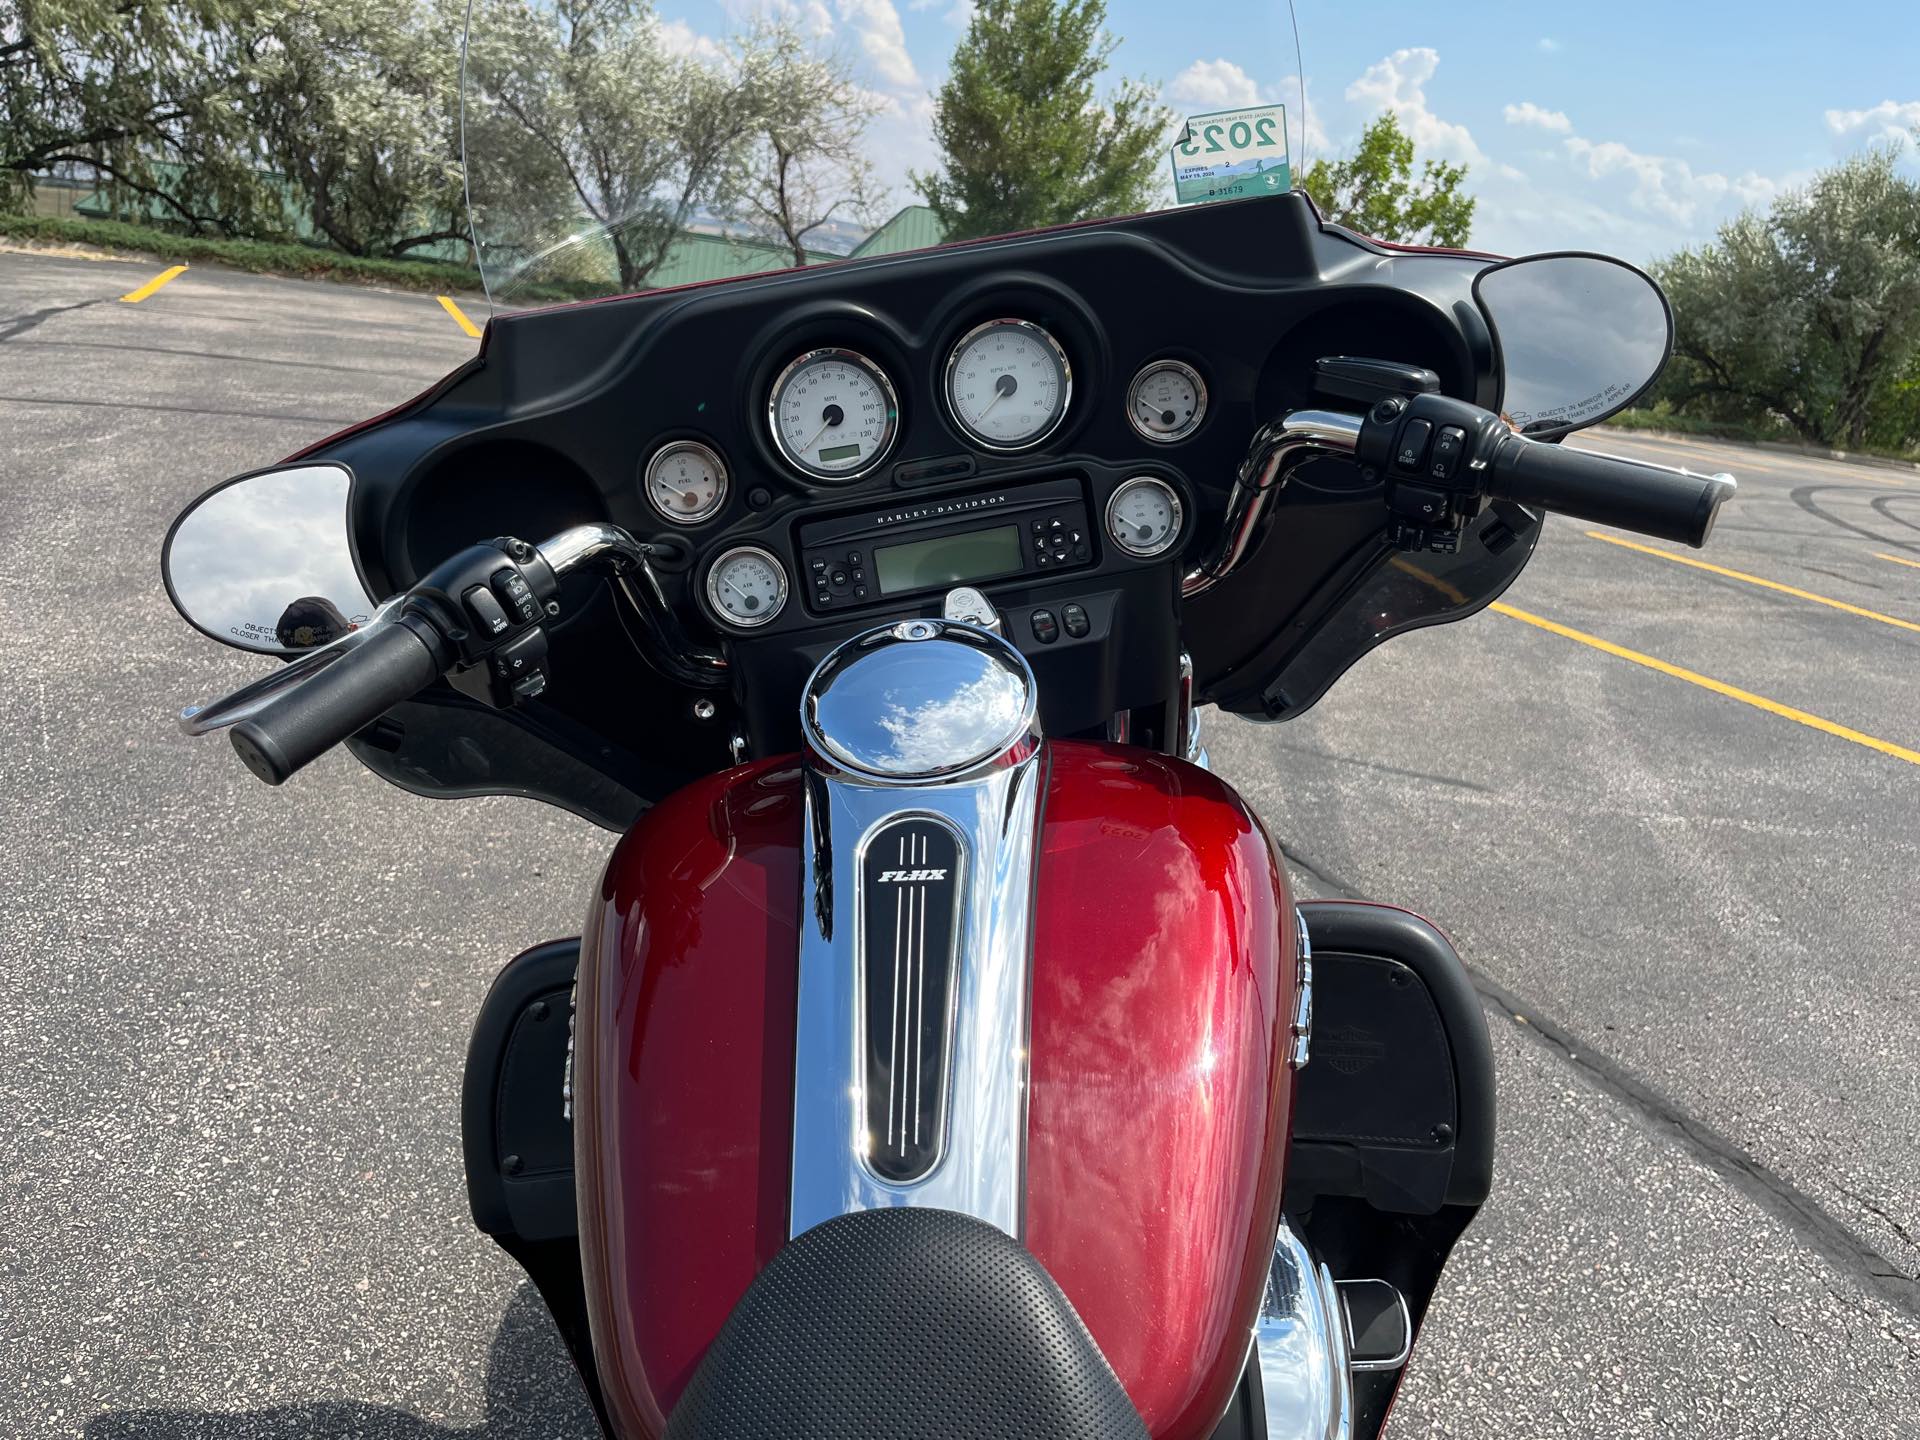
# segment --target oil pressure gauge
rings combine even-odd
[[[1204,382],[1194,368],[1175,360],[1161,360],[1144,367],[1131,382],[1127,398],[1127,415],[1133,427],[1142,437],[1157,443],[1173,443],[1193,434],[1205,417],[1208,396]]]
[[[1124,552],[1137,558],[1150,558],[1166,552],[1178,538],[1182,523],[1183,509],[1178,495],[1164,482],[1154,477],[1136,476],[1122,483],[1109,500],[1105,513],[1105,525],[1108,536]]]

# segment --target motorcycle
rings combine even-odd
[[[418,398],[194,501],[168,532],[162,570],[179,613],[213,640],[286,661],[273,675],[181,718],[190,734],[223,730],[250,771],[277,786],[338,744],[394,786],[430,797],[517,794],[564,807],[619,834],[581,931],[508,961],[476,1018],[460,1101],[472,1217],[537,1283],[609,1436],[1375,1437],[1384,1426],[1446,1260],[1492,1187],[1495,1078],[1481,1005],[1445,934],[1405,909],[1295,897],[1260,818],[1206,763],[1199,707],[1275,722],[1301,715],[1359,658],[1397,634],[1470,617],[1504,592],[1534,553],[1549,512],[1701,546],[1733,483],[1558,445],[1642,395],[1672,348],[1672,315],[1654,282],[1624,262],[1578,253],[1508,259],[1380,244],[1323,220],[1305,194],[1285,192],[494,316],[475,357]]]

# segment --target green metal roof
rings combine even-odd
[[[661,288],[774,271],[794,266],[790,249],[760,241],[699,233],[688,233],[675,242],[661,263],[645,277],[648,288]],[[845,258],[831,253],[807,251],[807,264],[829,263]]]
[[[868,236],[852,253],[852,259],[891,254],[930,247],[941,243],[946,239],[944,229],[931,209],[924,205],[910,205],[903,208]]]

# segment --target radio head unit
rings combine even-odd
[[[1094,564],[1094,544],[1081,482],[1061,479],[812,522],[800,526],[801,562],[808,607],[816,613],[830,613],[867,604],[1022,575],[1069,571]]]

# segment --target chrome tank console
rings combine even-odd
[[[806,809],[798,989],[790,1235],[850,1211],[909,1205],[959,1210],[1020,1238],[1023,1229],[1032,895],[1045,766],[1033,674],[1015,647],[981,628],[949,620],[909,620],[865,632],[830,652],[808,681],[801,700]]]

